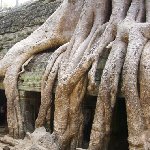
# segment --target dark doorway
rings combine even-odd
[[[96,106],[97,96],[91,96],[87,95],[83,104],[83,108],[84,122],[83,137],[83,142],[82,147],[86,149],[86,147],[87,149],[89,144],[90,138],[90,132],[91,134],[92,125],[94,117],[95,110]]]
[[[26,97],[28,101],[27,102],[25,110],[26,108],[26,112],[27,110],[30,116],[31,116],[30,121],[31,121],[33,126],[35,126],[35,121],[38,115],[39,110],[41,102],[41,93],[39,92],[35,92],[31,91],[33,92],[26,92]]]
[[[22,97],[22,98],[24,105],[22,107],[24,113],[25,123],[26,129],[28,132],[32,132],[33,131],[35,126],[35,122],[38,116],[39,110],[41,103],[41,93],[39,92],[33,92],[35,91],[29,92],[25,91],[24,97]],[[52,107],[51,118],[50,125],[47,123],[44,124],[45,127],[47,131],[51,131],[52,133],[53,129],[53,125],[54,111],[54,102],[51,103]],[[54,94],[52,98],[53,100],[54,98]]]
[[[5,95],[5,91],[4,90],[0,90],[0,126],[5,126],[7,121],[7,111],[6,113],[7,109],[7,100]]]
[[[128,150],[128,135],[127,120],[126,107],[125,103],[125,99],[123,98],[118,98],[116,102],[115,107],[113,113],[111,127],[111,136],[108,148],[108,150]],[[84,122],[83,144],[82,147],[86,149],[88,146],[90,139],[90,135],[93,121],[94,117],[95,111],[96,106],[97,98],[96,96],[90,96],[88,95],[85,99],[83,106]]]
[[[0,135],[8,133],[7,132],[7,100],[5,95],[5,91],[4,90],[0,90]]]
[[[118,98],[116,103],[115,106],[112,119],[112,124],[111,129],[112,127],[110,142],[109,141],[109,146],[108,150],[128,150],[128,142],[127,140],[128,136],[127,119],[126,109],[125,100],[124,98]]]
[[[20,98],[22,114],[24,117],[24,128],[25,132],[32,132],[34,131],[35,121],[37,117],[40,105],[40,92],[23,91],[22,91],[20,91]]]

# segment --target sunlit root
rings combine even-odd
[[[99,89],[99,92],[97,105],[95,117],[93,124],[89,149],[107,149],[107,143],[109,139],[110,127],[111,120],[112,116],[112,110],[115,104],[119,78],[124,61],[125,55],[126,55],[125,65],[124,66],[124,70],[128,71],[130,70],[135,71],[137,67],[141,52],[146,42],[146,38],[142,36],[144,32],[140,32],[140,30],[137,30],[142,28],[142,25],[139,24],[139,26],[133,21],[135,18],[137,12],[135,10],[140,8],[140,2],[138,1],[133,1],[127,14],[127,15],[126,19],[119,24],[117,28],[117,32],[118,32],[117,36],[114,42],[109,45],[109,48],[112,47],[111,51],[102,74],[101,81]],[[128,105],[129,101],[134,99],[134,103],[136,97],[133,93],[129,97],[128,93],[130,90],[125,89],[125,97],[127,101],[127,112],[129,114],[128,119],[130,120],[128,124],[129,133],[129,137],[132,136],[133,132],[133,124],[130,127],[130,123],[134,122],[136,126],[139,125],[139,128],[135,127],[134,129],[137,129],[134,134],[138,134],[142,132],[144,128],[143,129],[144,122],[142,122],[142,119],[141,110],[140,106],[134,104],[132,105],[132,104]],[[127,87],[135,90],[137,88],[135,85],[138,83],[133,79],[136,79],[136,73],[129,73],[125,72]],[[134,47],[135,53],[133,53],[133,48],[129,60],[131,61],[127,68],[125,68],[126,63],[129,52],[132,46]],[[131,119],[130,117],[131,113],[135,118],[136,119]],[[131,75],[135,76],[131,79],[129,79],[129,78]],[[135,40],[132,38],[135,38],[136,43],[131,43]],[[133,62],[134,57],[132,54],[134,54],[136,58]],[[128,47],[127,49],[127,46],[126,42],[129,42]],[[143,26],[143,31],[145,30],[144,24]],[[137,101],[138,105],[139,104],[139,98]],[[138,114],[134,115],[137,110]],[[134,67],[131,70],[130,66]],[[132,85],[129,85],[130,82],[132,82]],[[137,123],[135,123],[137,118],[138,119]],[[133,106],[135,108],[131,108],[131,105]],[[104,137],[108,137],[107,141],[105,141],[107,139]],[[138,92],[134,91],[134,94]],[[130,38],[127,40],[128,36]],[[127,55],[126,52],[126,48],[127,50]],[[134,65],[131,63],[132,61]],[[145,36],[147,37],[146,33]],[[132,87],[134,85],[133,89]],[[136,8],[135,6],[136,3]],[[129,128],[131,127],[132,129]]]

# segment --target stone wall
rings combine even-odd
[[[10,48],[16,43],[25,38],[29,35],[43,23],[56,9],[60,4],[60,1],[50,0],[40,0],[38,1],[18,7],[19,8],[14,8],[5,12],[2,13],[1,11],[0,16],[0,59],[2,58],[9,49]]]
[[[51,55],[54,50],[52,49],[50,49],[41,53],[36,54],[36,57],[35,55],[26,67],[25,65],[25,72],[22,74],[21,75],[18,82],[19,88],[21,90],[27,91],[31,91],[40,92],[41,90],[41,79],[47,65],[47,63]],[[103,55],[99,61],[99,64],[97,68],[96,76],[96,80],[97,86],[98,84],[99,85],[102,72],[106,62],[108,55],[108,51],[106,51]],[[98,86],[97,87],[97,88],[92,91],[88,91],[86,92],[90,95],[97,96],[98,92]],[[54,92],[55,91],[55,87],[54,86],[53,90],[54,88]]]

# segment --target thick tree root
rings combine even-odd
[[[6,73],[4,81],[5,91],[7,99],[7,120],[8,124],[9,132],[10,135],[16,138],[23,138],[24,136],[24,119],[22,115],[20,106],[19,97],[19,93],[17,87],[18,73],[23,63],[27,60],[28,56],[28,55],[23,56],[21,55],[15,60],[14,64],[10,66]]]
[[[135,31],[131,32],[129,36],[129,41],[130,41],[128,46],[126,58],[123,71],[124,77],[123,75],[124,81],[124,88],[126,101],[127,109],[128,121],[129,139],[130,141],[130,136],[132,139],[132,136],[137,136],[138,139],[139,134],[144,131],[144,124],[140,102],[138,94],[137,81],[137,72],[140,56],[143,48],[146,43],[147,40],[140,34],[139,35],[137,30]],[[134,142],[133,140],[131,143]],[[134,102],[133,100],[134,98]]]
[[[8,119],[7,117],[8,122],[8,126],[10,135],[16,137],[14,138],[23,137],[24,131],[24,120],[22,115],[21,114],[21,110],[19,102],[19,94],[17,88],[17,81],[19,73],[21,67],[26,61],[28,59],[34,54],[52,47],[57,47],[62,44],[67,42],[69,40],[76,25],[79,17],[83,2],[84,1],[79,1],[74,5],[73,3],[69,3],[65,0],[62,4],[56,11],[40,28],[33,32],[30,36],[13,46],[1,61],[0,64],[0,73],[1,75],[5,75],[4,86],[5,84],[5,90],[7,98],[7,107]],[[70,21],[70,26],[65,24],[65,22],[63,26],[61,25],[63,22],[64,18],[68,18]],[[65,30],[66,32],[66,26],[69,33],[66,35]],[[69,14],[73,14],[72,18]],[[51,22],[51,25],[48,24]],[[58,15],[59,17],[56,16]]]
[[[65,44],[59,48],[52,54],[50,58],[46,69],[42,79],[41,92],[41,102],[40,109],[38,114],[38,118],[36,120],[36,127],[40,127],[44,125],[45,124],[47,113],[50,117],[52,115],[47,112],[51,113],[51,109],[52,99],[53,86],[57,75],[59,64],[62,58],[63,53],[65,52],[68,44],[69,43]],[[48,122],[51,120],[47,120]],[[47,117],[47,118],[51,119],[48,117]]]
[[[95,119],[94,117],[93,127],[91,135],[90,145],[90,149],[102,149],[105,147],[107,150],[107,146],[109,139],[110,130],[112,115],[112,111],[114,107],[116,99],[117,90],[119,79],[119,77],[123,63],[124,58],[126,50],[126,44],[118,39],[116,39],[113,44],[112,49],[110,53],[109,57],[106,63],[105,68],[102,75],[101,82],[99,89],[99,93],[97,101]],[[107,137],[107,139],[104,138]],[[98,144],[102,143],[101,144],[101,145]],[[100,140],[101,138],[101,142]],[[103,142],[103,146],[102,144]]]
[[[129,10],[126,18],[123,22],[117,29],[118,32],[116,40],[113,43],[114,46],[111,51],[107,62],[104,69],[99,90],[99,95],[95,117],[92,130],[90,144],[89,149],[107,149],[107,144],[108,140],[106,141],[105,142],[105,137],[109,137],[110,129],[111,118],[112,112],[112,108],[114,107],[116,96],[118,83],[119,79],[119,75],[121,71],[122,65],[123,67],[124,58],[126,51],[126,35],[129,35],[129,45],[128,46],[126,60],[129,55],[130,57],[129,59],[125,61],[124,70],[128,71],[131,69],[132,71],[136,70],[134,68],[138,68],[132,64],[132,69],[130,68],[131,64],[131,62],[127,69],[125,68],[126,62],[130,61],[134,63],[136,65],[138,65],[138,61],[137,63],[135,59],[133,62],[133,50],[132,48],[132,53],[128,54],[130,50],[130,45],[131,45],[136,48],[133,49],[140,54],[135,56],[137,60],[137,62],[141,53],[143,46],[146,42],[146,38],[142,37],[137,27],[135,30],[131,27],[136,26],[135,24],[131,25],[128,24],[128,20],[131,24],[135,12],[135,17],[136,15],[136,9],[139,9],[138,5],[138,1],[133,1]],[[129,136],[133,136],[133,129],[130,129],[130,127],[132,127],[138,131],[134,131],[134,133],[138,134],[142,132],[143,128],[139,126],[143,126],[144,124],[145,123],[141,121],[142,117],[140,109],[140,106],[136,105],[138,107],[135,107],[136,106],[131,104],[129,105],[127,105],[127,111],[129,115],[128,117],[129,121],[128,126],[129,124],[134,122],[135,123],[139,116],[140,121],[139,119],[135,125],[139,124],[138,128],[132,126],[134,125],[129,126]],[[134,82],[134,84],[138,83],[133,79],[136,79],[135,74],[130,72],[129,75],[126,71],[125,73],[127,86],[125,87],[130,88],[131,88]],[[131,100],[135,99],[135,95],[132,99],[133,93],[138,93],[132,89],[136,89],[138,88],[135,86],[131,89],[133,90],[132,96],[128,95],[130,90],[125,89],[125,94],[127,102],[127,103]],[[136,118],[131,120],[130,115],[137,117]],[[136,43],[131,43],[135,40],[131,40],[134,36]],[[131,79],[129,79],[129,78],[131,75],[135,76]],[[130,81],[132,82],[132,85],[129,85]],[[137,110],[138,114],[134,115]],[[132,145],[134,141],[133,140],[130,144]],[[136,8],[135,6],[133,10],[133,7],[136,3]],[[116,50],[116,54],[115,55],[114,50]],[[139,104],[139,100],[137,100],[138,105]],[[137,47],[134,45],[139,44]],[[131,108],[131,105],[134,107],[134,108]],[[141,25],[139,28],[142,29]],[[125,31],[129,31],[128,33]],[[118,39],[119,36],[119,41]],[[141,41],[138,40],[140,39]],[[131,57],[132,54],[132,59]],[[98,101],[100,100],[101,102]],[[99,103],[104,103],[102,104]],[[97,116],[100,115],[99,117]]]
[[[149,75],[150,71],[149,72],[150,60],[149,62],[150,58],[150,54],[149,50],[150,42],[148,41],[143,50],[140,63],[140,101],[142,108],[143,113],[144,115],[144,119],[146,123],[146,128],[149,129],[150,129],[150,113],[149,115],[150,110],[149,99],[150,95],[149,91],[150,83],[149,77],[150,77]]]
[[[82,108],[82,100],[85,94],[86,90],[87,79],[86,77],[81,79],[74,89],[72,93],[68,94],[69,95],[65,98],[69,100],[69,107],[68,109],[66,108],[68,112],[68,114],[67,118],[69,123],[65,126],[62,126],[62,128],[57,129],[57,124],[59,120],[54,120],[56,121],[54,125],[55,132],[59,134],[60,135],[59,142],[61,148],[63,149],[67,149],[66,145],[67,146],[69,146],[73,141],[72,147],[76,148],[78,145],[77,143],[83,139],[78,139],[79,136],[78,136],[80,132],[79,133],[81,126],[82,128],[83,123]],[[59,100],[57,96],[57,100],[56,102],[55,100],[55,105],[60,107],[57,107],[57,109],[60,109],[62,107],[62,103],[65,103],[63,102],[58,101]],[[57,114],[59,115],[54,117],[57,119],[57,118],[59,119],[63,117],[66,119],[66,115],[65,117],[64,114]],[[64,124],[64,122],[61,122],[61,124]],[[66,106],[67,105],[63,106],[66,107]],[[62,91],[65,92],[67,91]],[[54,110],[57,111],[59,110]],[[60,95],[56,95],[58,96]],[[63,128],[64,127],[66,128]]]

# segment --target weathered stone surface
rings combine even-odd
[[[47,64],[47,62],[52,53],[52,52],[48,51],[50,52],[44,52],[36,55],[29,63],[25,68],[25,71],[22,75],[21,73],[20,79],[18,83],[19,83],[19,89],[29,91],[35,91],[40,92],[41,83],[41,79]]]
[[[43,23],[56,9],[60,4],[60,1],[48,0],[44,0],[42,1],[38,1],[28,4],[22,6],[17,8],[12,9],[3,13],[0,13],[0,59],[4,56],[9,49],[16,43],[27,37],[29,35]]]
[[[47,130],[43,127],[39,127],[41,128],[34,129],[36,130],[32,133],[27,132],[26,135],[26,136],[23,140],[21,139],[14,139],[11,137],[7,135],[3,136],[5,137],[0,138],[0,142],[3,142],[1,143],[0,144],[0,148],[8,147],[9,148],[12,150],[58,150],[58,145],[56,144],[57,142],[55,134],[51,134],[48,132],[45,131]]]
[[[47,62],[51,55],[53,50],[49,50],[46,52],[44,52],[36,55],[25,68],[25,72],[20,76],[20,79],[18,83],[19,85],[19,89],[29,91],[33,91],[40,92],[41,88],[41,79],[47,64]],[[102,72],[103,69],[105,65],[108,55],[109,51],[106,51],[102,58],[100,58],[99,63],[96,74],[96,79],[97,85],[99,85]],[[97,95],[98,92],[97,89],[94,91],[88,91],[88,94],[93,95]]]
[[[55,141],[55,137],[54,135],[49,133],[48,131],[47,133],[44,127],[39,128],[35,129],[35,130],[32,134],[28,133],[27,134],[24,140],[19,140],[19,144],[15,146],[12,150],[21,150],[19,149],[24,150],[57,150],[58,148],[59,147],[55,144],[58,142]]]

